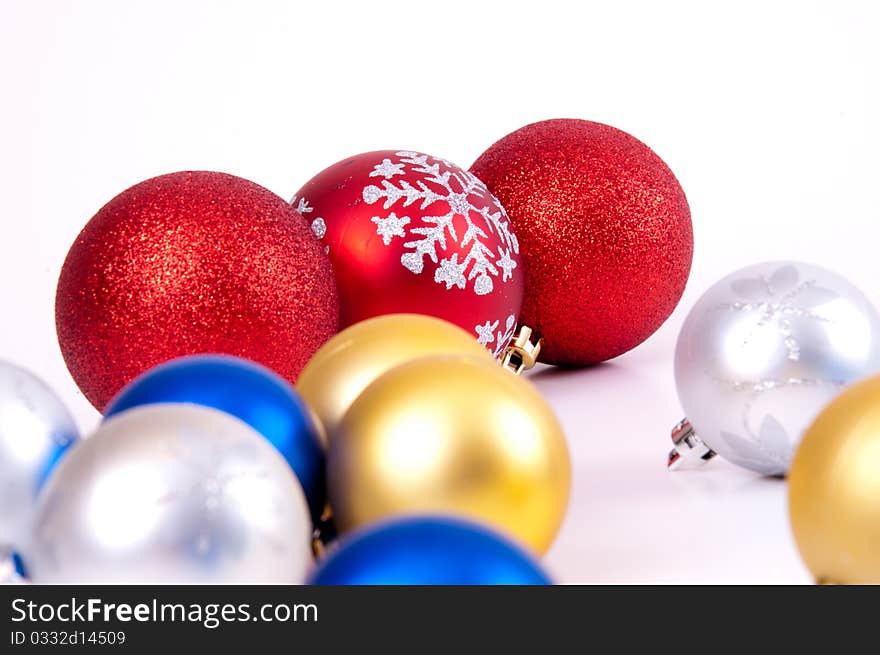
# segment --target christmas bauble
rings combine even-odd
[[[324,453],[319,429],[309,409],[292,387],[283,379],[264,367],[240,358],[220,355],[196,355],[176,359],[149,370],[130,383],[111,401],[105,412],[105,419],[135,407],[160,403],[189,403],[215,408],[237,417],[255,429],[277,449],[292,468],[302,486],[314,518],[319,518],[324,508],[326,492],[324,469]]]
[[[785,474],[801,436],[820,410],[846,385],[880,369],[880,315],[857,288],[837,274],[812,265],[789,261],[760,263],[736,271],[711,286],[691,309],[680,332],[675,353],[675,379],[680,401],[698,438],[714,451],[738,465],[769,475]]]
[[[61,273],[56,296],[56,319],[60,347],[78,387],[99,410],[129,381],[151,367],[178,356],[208,352],[236,355],[257,361],[293,382],[310,355],[337,330],[337,302],[330,264],[302,218],[279,197],[252,182],[226,174],[210,172],[182,172],[159,176],[136,185],[114,198],[91,219],[69,251]]]
[[[506,212],[478,178],[446,160],[416,152],[388,150],[360,154],[334,164],[307,182],[292,199],[295,207],[307,219],[329,254],[339,287],[341,327],[372,317],[392,313],[420,313],[444,318],[478,337],[489,349],[498,354],[513,334],[523,297],[523,274],[517,238],[510,228]]]
[[[73,419],[64,405],[51,389],[31,373],[8,362],[0,361],[0,543],[20,548],[26,540],[35,509],[38,492],[47,477],[67,450],[78,438],[78,431]]]
[[[521,246],[526,276],[526,293],[520,320],[545,339],[540,360],[551,364],[582,365],[600,362],[627,352],[650,336],[669,316],[682,295],[690,269],[693,241],[689,207],[679,183],[664,162],[647,146],[625,132],[600,123],[561,118],[527,125],[496,142],[477,159],[471,170],[505,206]]]
[[[330,437],[336,432],[344,414],[360,393],[373,381],[387,371],[401,364],[426,356],[444,354],[456,354],[471,355],[492,361],[491,356],[473,336],[447,321],[419,314],[391,314],[362,321],[341,331],[320,348],[303,370],[297,382],[297,388],[307,402],[315,411],[324,427],[325,434]]]
[[[37,584],[179,584],[302,583],[312,560],[311,543],[312,524],[303,492],[286,462],[260,434],[239,419],[213,408],[179,404],[158,404],[131,409],[108,420],[64,458],[41,495],[31,545],[24,556],[30,577]]]
[[[836,584],[880,584],[880,455],[880,376],[875,376],[850,387],[831,402],[808,429],[796,453],[788,476],[790,516],[793,534],[803,560],[818,582]]]
[[[385,518],[406,514],[454,514],[486,523],[541,553],[548,549],[559,528],[567,505],[570,483],[570,466],[566,443],[560,426],[551,409],[531,383],[487,361],[471,357],[447,355],[419,359],[390,370],[365,389],[348,410],[328,448],[328,495],[338,528],[343,532]]]
[[[322,563],[311,579],[311,584],[322,585],[546,585],[552,582],[529,554],[500,535],[476,523],[449,517],[432,516],[406,518],[373,525],[343,541]]]

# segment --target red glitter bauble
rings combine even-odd
[[[496,142],[478,158],[471,169],[504,205],[519,238],[526,267],[526,295],[520,320],[546,339],[539,359],[551,364],[582,365],[597,363],[617,356],[644,342],[669,316],[681,297],[689,274],[693,248],[692,226],[686,196],[671,171],[653,151],[631,135],[609,126],[584,120],[558,119],[529,124]]]
[[[464,328],[496,354],[506,345],[514,330],[522,302],[524,280],[517,239],[511,231],[505,211],[477,177],[445,160],[416,152],[389,150],[359,154],[334,164],[311,179],[297,193],[292,202],[327,248],[339,288],[341,328],[370,317],[392,313],[420,313],[443,318]]]
[[[179,172],[153,178],[129,188],[107,203],[88,223],[70,249],[61,272],[56,295],[56,324],[61,350],[70,371],[83,393],[95,407],[101,410],[120,388],[149,367],[182,355],[211,352],[241,356],[266,365],[293,382],[311,355],[338,329],[338,299],[329,262],[307,224],[282,198],[247,180],[217,172]]]

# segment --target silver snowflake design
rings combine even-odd
[[[454,253],[451,259],[443,259],[436,270],[434,278],[437,283],[445,283],[447,290],[454,286],[464,289],[466,282],[464,272],[467,266],[466,262],[458,263],[458,253]]]
[[[510,251],[503,251],[501,259],[499,259],[498,264],[503,271],[502,278],[505,280],[511,278],[513,270],[517,265],[510,256]]]
[[[411,219],[406,216],[397,217],[395,213],[391,212],[387,217],[383,218],[377,216],[371,219],[377,226],[377,234],[381,236],[385,245],[389,245],[395,236],[405,237],[406,233],[404,227],[410,223]]]
[[[798,363],[802,352],[802,343],[818,344],[820,348],[829,346],[824,326],[828,321],[814,309],[840,297],[835,291],[820,286],[812,279],[801,280],[798,269],[790,265],[783,265],[770,274],[738,279],[731,282],[731,290],[741,300],[720,305],[719,310],[757,314],[756,330],[769,328],[777,330],[788,360]],[[750,400],[743,406],[741,425],[745,437],[724,430],[720,436],[733,450],[744,465],[761,470],[771,463],[783,471],[788,469],[793,455],[791,444],[793,440],[781,422],[769,413],[764,415],[757,430],[752,427],[752,415],[759,396],[769,391],[786,387],[831,385],[838,387],[843,385],[842,381],[789,376],[752,380],[718,381],[750,394]]]
[[[788,358],[796,362],[800,357],[799,339],[806,337],[818,339],[821,344],[828,341],[821,324],[826,321],[812,309],[837,298],[838,294],[831,290],[818,286],[814,280],[800,280],[799,271],[793,266],[787,265],[779,268],[770,275],[739,279],[731,282],[731,289],[743,301],[724,305],[725,309],[739,312],[760,313],[758,328],[775,322],[788,352]]]
[[[478,337],[478,342],[485,347],[493,346],[491,350],[496,358],[500,357],[514,335],[516,324],[516,316],[511,314],[506,318],[504,330],[498,330],[499,320],[493,322],[487,321],[484,323],[475,326],[475,331]]]
[[[401,163],[392,163],[390,159],[385,158],[381,163],[375,166],[373,171],[368,175],[371,177],[376,177],[380,176],[387,179],[391,178],[395,175],[404,175],[403,169],[406,167]]]
[[[294,196],[290,203],[295,206],[296,211],[299,213],[308,221],[310,220],[307,214],[313,213],[314,209],[305,198],[298,198]],[[312,230],[318,239],[323,239],[326,233],[327,229],[325,220],[320,217],[311,218],[310,225]]]
[[[757,435],[751,435],[751,440],[729,432],[721,431],[721,436],[736,455],[740,463],[750,468],[763,469],[771,464],[781,470],[788,470],[793,456],[790,438],[782,424],[774,417],[768,414],[763,419]]]
[[[401,264],[415,275],[424,272],[426,258],[435,264],[434,281],[448,288],[466,289],[470,283],[476,296],[492,293],[497,280],[505,282],[512,278],[517,265],[512,256],[519,253],[518,241],[510,229],[508,217],[500,204],[474,175],[457,167],[445,160],[410,151],[395,152],[397,161],[385,158],[374,166],[370,176],[378,179],[379,185],[369,184],[364,187],[362,197],[367,204],[379,206],[388,213],[371,217],[385,246],[390,246],[396,237],[405,239],[403,246],[407,251],[401,257]],[[413,205],[421,212],[431,210],[437,214],[422,215],[415,224],[411,216],[396,214]],[[470,249],[460,262],[458,253],[446,254],[451,242]],[[414,185],[405,180],[394,180],[396,175],[405,175],[407,171],[418,174],[422,177]],[[464,221],[465,229],[460,236],[454,222],[456,217]],[[487,244],[492,234],[496,235],[498,243],[494,248]]]

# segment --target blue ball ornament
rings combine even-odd
[[[247,423],[274,445],[290,465],[303,488],[313,519],[317,520],[323,511],[326,496],[324,454],[317,425],[305,403],[291,385],[267,368],[247,360],[227,355],[195,355],[175,359],[150,369],[123,388],[105,410],[105,419],[135,407],[159,403],[187,403],[210,407],[230,414]]]
[[[310,584],[321,585],[544,585],[553,584],[527,552],[500,535],[478,524],[456,518],[439,517],[411,517],[375,524],[342,541],[313,574]]]

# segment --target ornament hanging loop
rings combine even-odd
[[[504,350],[501,362],[502,367],[518,375],[534,367],[541,350],[543,338],[532,341],[532,329],[527,326],[523,325],[519,329],[508,346]]]
[[[701,464],[706,462],[715,457],[717,453],[707,446],[696,434],[688,419],[684,418],[672,429],[671,436],[674,446],[669,454],[667,465],[670,470],[674,470],[680,467],[684,459],[694,460]]]

